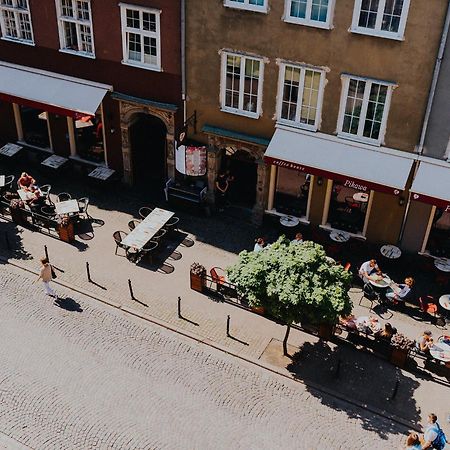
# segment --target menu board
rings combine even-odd
[[[202,176],[206,174],[207,150],[206,146],[197,147],[193,146],[187,146],[185,153],[185,161],[186,175],[191,176]]]

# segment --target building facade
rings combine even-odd
[[[385,0],[374,2],[358,0],[224,0],[213,2],[206,0],[190,0],[186,11],[188,115],[196,111],[198,132],[191,137],[208,145],[208,181],[210,201],[214,201],[215,181],[220,171],[231,170],[237,200],[251,210],[254,223],[261,223],[264,215],[279,217],[291,216],[296,220],[324,228],[345,230],[355,237],[381,243],[398,243],[408,203],[408,194],[436,59],[447,10],[447,1],[423,2],[419,0]]]
[[[132,0],[118,3],[111,0],[0,0],[0,140],[11,142],[18,141],[31,151],[54,153],[71,158],[75,162],[89,166],[106,165],[120,173],[127,184],[147,184],[152,182],[159,187],[174,173],[174,143],[176,122],[182,120],[181,81],[181,55],[180,38],[181,7],[179,0]]]
[[[409,250],[441,258],[450,258],[450,107],[450,39],[448,33],[450,14],[447,19],[439,51],[436,60],[435,70],[430,92],[429,103],[426,111],[422,133],[418,147],[418,160],[414,171],[407,213],[402,240],[403,246]]]

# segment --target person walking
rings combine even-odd
[[[46,294],[53,297],[58,297],[54,290],[50,286],[50,282],[53,278],[57,278],[53,268],[50,264],[48,258],[40,258],[41,265],[40,274],[36,281],[42,280]]]
[[[422,449],[430,449],[441,450],[445,449],[446,445],[446,438],[444,433],[437,421],[437,417],[434,413],[430,413],[427,418],[428,424],[425,429],[423,437]]]

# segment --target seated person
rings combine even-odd
[[[31,176],[29,175],[25,172],[24,171],[18,181],[18,184],[20,188],[26,191],[30,191],[32,187],[34,187],[36,183],[35,179]]]
[[[385,297],[392,301],[404,301],[410,296],[412,288],[415,282],[412,277],[408,277],[404,279],[404,284],[394,284],[394,289],[390,287],[386,290]]]
[[[413,432],[408,435],[406,442],[406,450],[421,450],[422,448],[418,434]]]
[[[291,242],[291,244],[302,244],[303,242],[303,237],[302,233],[298,232],[300,233],[296,233],[295,237]]]
[[[371,259],[370,261],[367,261],[362,264],[359,270],[359,275],[361,279],[362,279],[364,283],[368,283],[371,276],[375,274],[381,274],[381,271],[375,259]]]
[[[391,323],[386,323],[383,330],[378,331],[380,332],[375,333],[375,336],[380,339],[390,342],[391,338],[392,340],[393,335],[397,333],[397,329],[390,324]]]
[[[434,344],[432,336],[432,332],[427,330],[428,331],[424,331],[422,335],[417,338],[416,343],[416,347],[420,352],[428,354],[430,349]]]
[[[256,252],[262,251],[265,247],[265,243],[264,239],[260,237],[256,239],[255,244],[253,251]]]

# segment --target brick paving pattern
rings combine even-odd
[[[33,276],[10,266],[0,264],[0,340],[0,431],[33,449],[221,449],[374,449],[399,448],[406,432],[402,427],[381,417],[305,387],[154,325],[139,320],[61,287],[57,288],[66,309],[55,306],[52,299],[44,295],[41,284],[32,284]],[[73,311],[78,304],[82,312]]]

